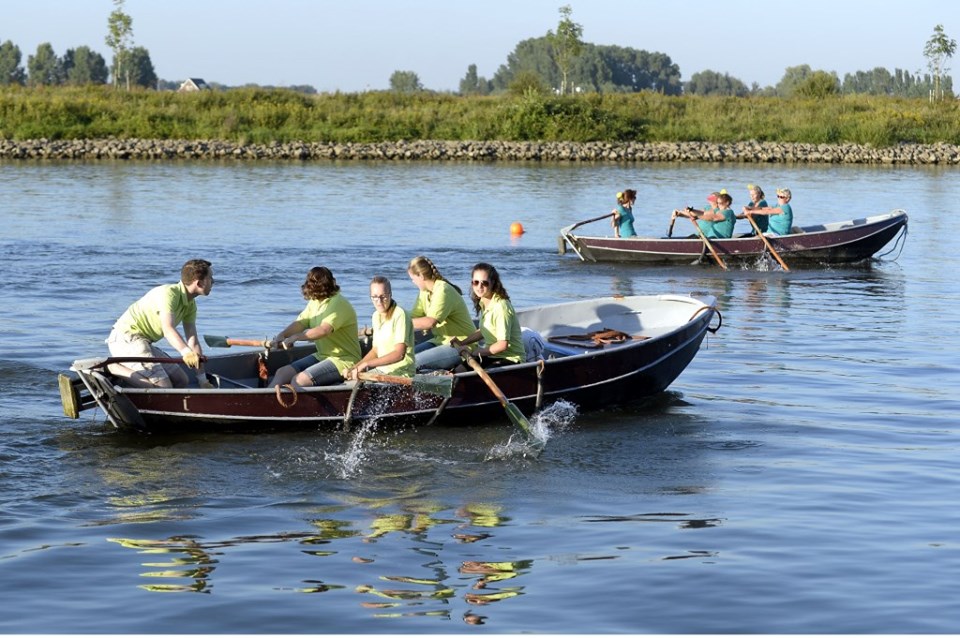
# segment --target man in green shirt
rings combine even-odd
[[[131,305],[116,322],[106,342],[112,357],[167,357],[171,356],[154,344],[164,338],[183,357],[184,363],[196,370],[200,387],[213,387],[206,379],[200,360],[202,352],[196,329],[197,297],[209,295],[214,282],[211,262],[194,258],[182,265],[180,283],[156,286]],[[109,371],[133,387],[152,388],[184,387],[190,382],[186,371],[178,364],[123,362],[109,365]],[[181,323],[183,328],[183,335],[176,329]]]

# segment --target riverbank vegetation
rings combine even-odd
[[[63,87],[34,87],[8,86],[0,88],[0,137],[15,140],[40,139],[215,139],[241,143],[302,142],[386,142],[402,140],[432,140],[670,142],[702,141],[720,143],[754,140],[759,141],[839,144],[848,143],[882,147],[905,143],[932,144],[960,144],[960,101],[931,102],[927,100],[858,95],[783,98],[775,97],[668,96],[651,92],[557,96],[532,91],[494,96],[458,96],[449,94],[380,92],[308,95],[284,89],[244,89],[183,93],[145,90],[121,91],[105,86]]]

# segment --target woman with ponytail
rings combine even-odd
[[[411,260],[408,266],[408,275],[420,292],[411,313],[414,330],[431,331],[431,339],[416,345],[416,366],[421,369],[451,369],[461,362],[458,351],[449,345],[452,338],[464,338],[474,333],[475,327],[460,289],[442,276],[431,260],[424,256],[417,256]]]

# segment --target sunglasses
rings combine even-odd
[[[777,197],[778,198],[786,198],[787,196],[782,194],[778,194]]]
[[[474,286],[483,287],[487,287],[491,284],[489,280],[473,280],[472,283]]]

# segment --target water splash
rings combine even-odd
[[[513,433],[505,443],[495,445],[487,453],[485,460],[491,460],[521,457],[538,457],[552,436],[561,433],[575,421],[579,410],[576,405],[568,401],[560,399],[531,416],[530,422],[532,438],[520,433]]]
[[[365,444],[371,435],[375,433],[378,425],[377,419],[371,419],[361,423],[352,436],[346,449],[342,454],[334,455],[334,460],[338,467],[338,476],[343,479],[354,477],[360,473],[363,464],[366,460],[368,450]]]

